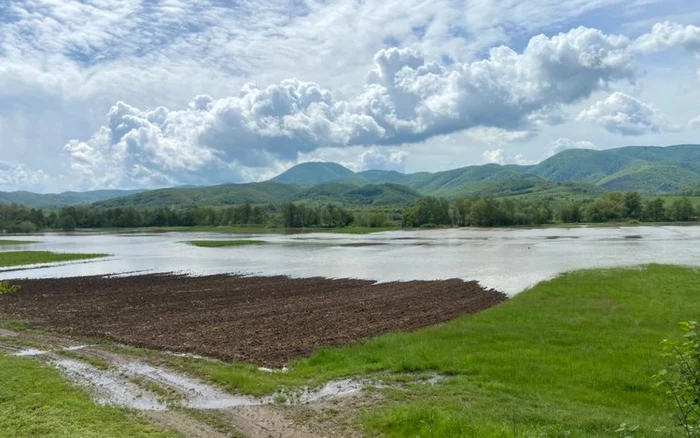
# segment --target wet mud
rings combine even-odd
[[[507,299],[505,294],[482,288],[478,283],[458,280],[377,283],[362,280],[313,278],[212,276],[193,277],[174,275],[145,275],[128,277],[87,277],[17,281],[21,288],[19,293],[0,296],[0,318],[26,320],[38,327],[69,335],[103,338],[135,346],[208,356],[228,360],[246,361],[269,367],[281,367],[291,359],[306,356],[318,348],[343,345],[392,331],[413,330],[447,321],[464,314],[479,312]]]

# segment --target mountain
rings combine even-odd
[[[269,181],[260,183],[230,184],[206,187],[161,189],[148,191],[134,195],[117,198],[95,203],[96,207],[107,208],[131,206],[138,207],[203,206],[218,206],[248,203],[255,204],[276,204],[288,202],[303,201],[337,202],[349,205],[388,205],[411,204],[421,197],[420,193],[404,186],[391,184],[365,185],[361,186],[347,183],[329,183],[307,186]]]
[[[94,202],[96,207],[120,207],[127,206],[158,207],[208,205],[215,206],[246,203],[257,204],[273,204],[302,201],[337,202],[350,205],[409,205],[420,197],[428,195],[451,198],[473,196],[592,196],[608,191],[637,191],[647,194],[693,193],[700,187],[700,145],[679,145],[665,147],[633,146],[604,150],[566,150],[532,166],[490,164],[464,167],[440,172],[423,172],[408,174],[383,170],[371,170],[355,172],[336,163],[318,162],[303,163],[293,167],[269,181],[256,183],[232,184],[204,187],[181,187],[137,192],[103,191],[79,193],[70,192],[54,195],[39,195],[27,192],[0,193],[0,202],[25,204],[34,207],[63,205]]]
[[[367,184],[391,183],[404,185],[426,195],[452,197],[478,193],[487,185],[535,177],[559,183],[585,183],[590,191],[593,185],[605,190],[636,191],[648,194],[674,193],[686,187],[700,183],[700,145],[678,145],[669,147],[632,146],[605,150],[573,149],[564,151],[549,158],[534,166],[504,165],[491,164],[471,166],[435,173],[424,172],[407,174],[392,171],[372,170],[356,173],[335,163],[304,163],[292,168],[273,180],[283,179],[287,183],[305,184],[314,178],[328,182]]]
[[[351,179],[355,176],[354,172],[339,164],[328,162],[307,162],[295,166],[270,180],[270,181],[275,182],[288,184],[292,183],[306,185],[313,185]]]
[[[77,192],[70,191],[56,194],[39,194],[25,191],[5,192],[0,192],[0,204],[21,204],[31,208],[55,208],[70,205],[89,204],[117,197],[131,195],[143,192],[143,190],[95,190],[97,191]]]
[[[678,145],[665,147],[633,146],[599,151],[591,150],[567,150],[545,160],[532,168],[529,172],[538,176],[556,181],[583,181],[593,183],[608,190],[637,191],[650,194],[676,192],[687,186],[700,182],[700,145]]]

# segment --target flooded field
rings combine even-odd
[[[564,271],[577,269],[634,265],[654,262],[700,266],[700,227],[669,227],[593,228],[564,228],[505,230],[498,229],[484,230],[463,229],[387,232],[368,235],[323,234],[271,235],[265,234],[235,235],[236,239],[262,240],[267,244],[224,248],[200,248],[184,243],[190,240],[201,239],[212,240],[233,238],[226,235],[205,233],[46,235],[31,236],[25,239],[41,241],[31,245],[5,245],[0,251],[13,251],[25,249],[65,252],[96,252],[113,254],[108,259],[0,272],[0,279],[65,277],[90,275],[176,272],[199,275],[234,273],[249,275],[287,275],[295,278],[316,277],[369,279],[383,282],[458,278],[478,281],[484,286],[513,294]]]

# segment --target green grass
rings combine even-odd
[[[107,370],[111,368],[110,364],[106,361],[97,357],[84,354],[78,351],[66,350],[60,350],[55,353],[68,358],[73,359],[87,363],[101,370]]]
[[[18,266],[23,265],[66,261],[83,260],[105,257],[108,254],[92,254],[70,253],[56,253],[48,251],[12,251],[10,252],[0,252],[0,267]]]
[[[187,242],[194,246],[200,247],[211,248],[230,247],[235,246],[240,246],[261,245],[266,243],[265,241],[255,240],[196,240]]]
[[[19,240],[15,240],[3,239],[5,240],[0,240],[0,246],[13,245],[17,245],[30,244],[37,243],[39,242],[33,241]]]
[[[384,389],[387,403],[364,412],[359,420],[366,432],[394,437],[415,436],[437,437],[458,436],[616,436],[615,430],[620,423],[640,425],[639,436],[672,436],[671,407],[661,390],[654,386],[651,375],[663,366],[660,343],[663,339],[680,336],[677,322],[700,317],[700,270],[673,266],[650,265],[640,268],[597,270],[569,273],[525,291],[499,306],[475,315],[465,316],[445,324],[409,333],[395,333],[376,338],[359,345],[320,350],[309,358],[292,362],[289,373],[264,373],[244,364],[227,365],[216,361],[181,361],[179,365],[238,391],[255,394],[270,393],[279,388],[319,383],[334,378],[358,375],[384,376],[397,374],[435,372],[448,377],[435,385],[410,384],[407,389]],[[664,433],[654,433],[658,427],[666,428]]]
[[[0,424],[0,436],[7,437],[24,436],[43,437],[168,437],[173,435],[159,430],[127,411],[115,408],[97,406],[83,391],[69,385],[62,379],[57,371],[30,359],[13,357],[0,355]]]

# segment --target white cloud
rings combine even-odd
[[[408,154],[404,151],[393,149],[375,147],[371,147],[362,152],[359,156],[358,164],[359,170],[388,170],[403,171]]]
[[[693,118],[688,122],[688,126],[691,128],[695,128],[700,127],[700,115],[697,116]]]
[[[374,57],[374,66],[367,76],[367,83],[356,97],[345,100],[335,99],[330,91],[317,84],[291,79],[266,87],[249,84],[243,87],[238,96],[217,99],[199,95],[183,110],[172,110],[162,107],[143,111],[120,101],[109,111],[107,124],[86,141],[72,140],[64,149],[70,154],[72,171],[86,178],[90,186],[155,185],[195,182],[218,175],[228,180],[239,176],[242,168],[266,167],[280,160],[289,161],[321,147],[392,145],[420,142],[431,137],[470,129],[512,140],[526,137],[533,117],[542,123],[544,111],[558,111],[558,106],[578,102],[611,81],[633,77],[633,71],[626,37],[606,35],[595,29],[578,28],[549,38],[541,35],[532,38],[522,54],[504,46],[493,48],[484,60],[447,65],[426,61],[421,54],[409,49],[380,50]]]
[[[671,131],[679,129],[664,119],[657,109],[626,94],[619,92],[614,92],[605,99],[597,102],[581,112],[578,117],[579,120],[594,122],[601,125],[610,132],[625,135],[640,135],[663,131]]]
[[[20,163],[0,161],[0,188],[7,190],[11,190],[15,187],[20,186],[38,188],[42,188],[44,184],[48,179],[48,175],[41,170],[36,170],[28,168],[26,165]]]
[[[572,149],[596,149],[596,145],[589,141],[575,141],[568,138],[559,138],[551,143],[550,155],[554,155],[565,150]]]
[[[700,52],[700,27],[693,25],[684,26],[678,23],[664,22],[655,24],[650,32],[639,37],[634,43],[635,50],[648,54],[660,51],[670,47],[679,46],[693,52]]]
[[[513,154],[502,149],[494,149],[490,150],[485,150],[482,155],[484,163],[491,163],[503,165],[510,164],[526,165],[533,164],[534,162],[525,158],[521,153]]]

